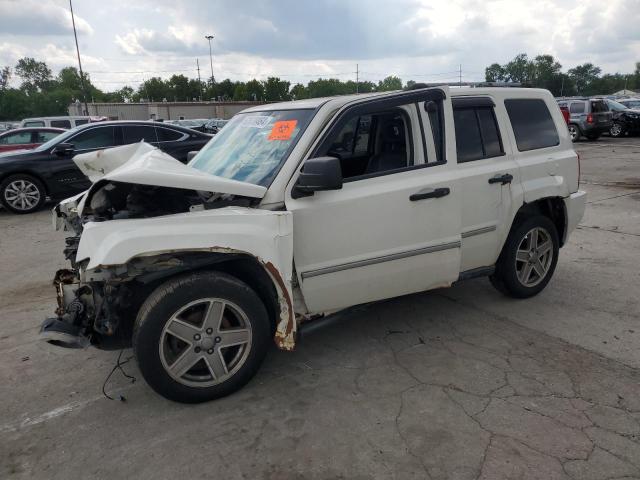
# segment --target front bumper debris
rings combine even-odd
[[[85,336],[81,334],[81,327],[70,324],[58,317],[47,318],[42,324],[40,331],[40,338],[50,344],[65,348],[86,348],[90,343],[89,339]]]

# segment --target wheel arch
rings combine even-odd
[[[510,231],[514,229],[523,219],[533,215],[539,214],[547,217],[553,222],[556,227],[561,248],[564,245],[566,237],[567,223],[567,218],[566,205],[562,197],[549,197],[541,198],[534,201],[523,204],[515,215]]]
[[[140,297],[139,305],[134,308],[135,316],[144,299],[155,289],[172,278],[189,273],[204,271],[219,271],[235,277],[253,289],[264,304],[267,311],[276,343],[281,349],[293,349],[293,341],[288,343],[289,337],[283,338],[282,328],[285,321],[285,332],[289,334],[290,322],[295,320],[290,299],[278,270],[271,264],[263,262],[256,257],[245,252],[219,252],[181,251],[175,253],[136,257],[117,269],[117,280],[129,282]],[[108,270],[101,267],[101,271]]]
[[[16,175],[27,175],[32,177],[36,179],[43,185],[46,195],[49,195],[50,191],[47,183],[40,174],[33,172],[34,171],[20,169],[16,171],[9,171],[0,173],[0,184],[7,178]]]

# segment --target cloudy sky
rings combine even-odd
[[[74,0],[74,6],[83,66],[98,87],[111,91],[127,83],[135,87],[151,76],[169,77],[175,72],[197,78],[196,62],[199,58],[202,78],[210,76],[207,34],[213,34],[213,70],[217,79],[261,79],[274,75],[295,82],[330,76],[344,80],[355,79],[356,63],[362,79],[376,81],[390,74],[419,81],[452,81],[458,79],[458,69],[461,64],[463,80],[483,80],[485,67],[494,62],[504,63],[522,51],[532,56],[542,53],[553,54],[566,69],[588,61],[601,66],[605,72],[632,72],[636,61],[640,61],[640,0],[313,0]],[[55,72],[64,66],[76,64],[68,0],[0,0],[0,65],[13,66],[18,58],[28,55],[46,61]]]

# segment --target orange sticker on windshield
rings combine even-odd
[[[275,122],[268,138],[268,140],[272,141],[277,140],[290,140],[295,130],[297,124],[297,120],[287,120],[285,121],[277,121]]]

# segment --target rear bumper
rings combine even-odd
[[[577,226],[582,219],[583,218],[586,206],[586,192],[582,191],[577,191],[564,199],[565,209],[567,222],[563,240],[563,244],[565,243],[571,233]]]

